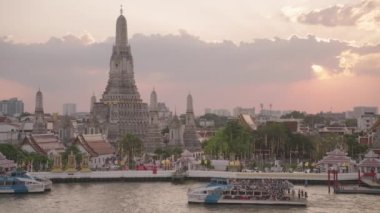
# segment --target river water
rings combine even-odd
[[[198,212],[202,213],[207,212],[229,213],[242,212],[333,212],[342,212],[346,213],[353,212],[380,212],[380,196],[368,195],[342,195],[328,194],[328,190],[326,186],[309,186],[305,189],[309,194],[309,202],[307,207],[246,206],[238,205],[209,205],[187,204],[187,200],[186,193],[189,187],[194,187],[205,183],[193,182],[187,182],[183,184],[173,184],[169,182],[113,182],[111,183],[70,183],[54,184],[51,192],[40,194],[8,195],[0,195],[0,213],[74,213],[78,212],[105,213],[116,213],[120,212],[143,213],[158,212],[169,213]]]

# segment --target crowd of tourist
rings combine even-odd
[[[253,179],[251,180],[231,180],[230,182],[232,186],[231,195],[243,195],[248,196],[254,199],[261,199],[284,200],[288,200],[295,197],[295,193],[294,189],[290,189],[292,188],[292,184],[285,180],[271,179],[261,179],[257,180]],[[307,193],[302,190],[298,190],[298,198],[307,198]]]

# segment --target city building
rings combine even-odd
[[[353,108],[353,111],[349,111],[345,113],[346,120],[347,119],[357,119],[361,117],[362,115],[367,114],[378,114],[378,107],[372,106],[357,106]]]
[[[375,123],[371,128],[369,132],[369,136],[371,139],[372,145],[372,149],[376,154],[380,154],[380,118],[378,118],[378,119]]]
[[[363,114],[356,118],[357,120],[357,130],[360,131],[367,132],[375,123],[378,119],[379,116],[371,112],[367,112]]]
[[[235,107],[233,110],[233,116],[236,117],[237,117],[242,114],[247,114],[253,117],[255,116],[255,107],[249,108]]]
[[[67,103],[63,104],[63,115],[68,116],[73,116],[76,112],[76,104],[74,103]]]
[[[212,109],[210,108],[205,108],[205,114],[212,114]]]
[[[129,133],[135,135],[144,141],[144,137],[148,128],[149,122],[149,118],[148,105],[142,101],[135,82],[134,75],[133,56],[132,58],[131,48],[128,42],[127,25],[127,21],[121,8],[120,14],[116,22],[116,32],[115,43],[113,47],[110,63],[109,79],[106,87],[101,99],[97,102],[93,104],[93,111],[94,117],[103,129],[102,132],[107,135],[107,139],[111,142],[115,142],[120,139],[125,135]]]
[[[21,115],[24,111],[24,105],[23,101],[19,100],[16,98],[12,98],[8,100],[4,100],[0,101],[0,114],[6,115],[9,116],[17,116]]]
[[[214,120],[209,120],[202,118],[204,119],[199,119],[199,125],[202,127],[207,128],[211,127],[215,127],[215,123]]]
[[[5,144],[3,143],[10,144],[18,144],[19,140],[21,136],[20,131],[20,126],[16,124],[3,122],[0,122],[0,144]]]
[[[214,111],[213,109],[213,114],[215,114],[219,116],[230,117],[231,115],[231,114],[230,110],[226,109],[215,109]]]

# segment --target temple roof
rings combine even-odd
[[[249,127],[250,129],[255,130],[257,129],[257,125],[250,115],[248,114],[241,114],[240,116],[239,114],[239,119],[242,123],[243,121],[243,124]]]
[[[103,155],[114,154],[115,151],[111,144],[109,144],[101,134],[85,134],[78,136],[76,142],[83,146],[84,149],[93,157],[100,156],[98,155]]]
[[[372,150],[369,151],[369,152],[365,154],[365,158],[379,158],[379,155],[377,154]]]
[[[339,149],[335,149],[335,150],[325,153],[328,155],[324,157],[322,157],[324,158],[317,163],[320,164],[330,164],[334,165],[341,164],[341,165],[356,164],[356,162],[346,155],[348,154]]]
[[[345,152],[339,149],[333,149],[335,150],[326,153],[327,155],[340,156],[347,156],[347,152]]]
[[[38,153],[46,155],[49,151],[54,150],[58,152],[64,152],[65,148],[63,144],[59,141],[58,137],[53,134],[48,133],[50,134],[33,134],[29,136],[26,137],[21,145],[28,144]]]
[[[380,167],[380,159],[370,158],[366,158],[362,160],[359,164],[360,167],[373,167],[375,168]]]

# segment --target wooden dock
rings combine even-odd
[[[342,187],[336,187],[334,190],[335,193],[338,194],[367,194],[376,195],[380,195],[380,189],[376,188],[361,187],[355,186],[346,186]]]

